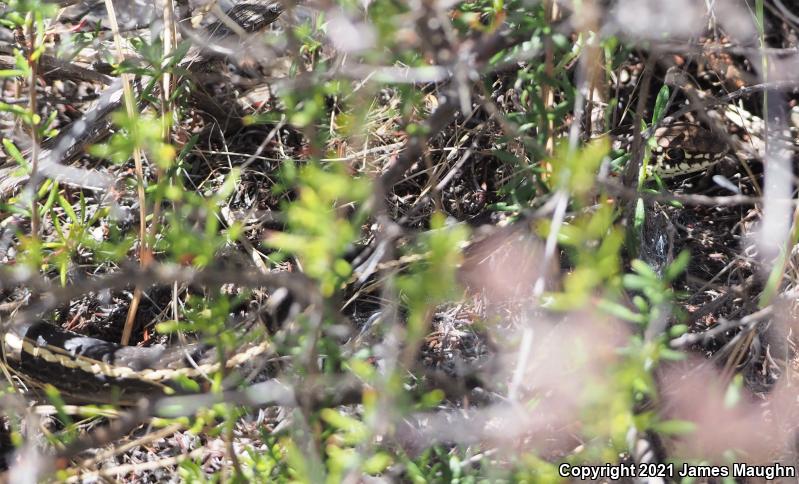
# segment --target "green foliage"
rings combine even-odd
[[[665,115],[665,110],[670,97],[670,91],[668,85],[663,85],[658,93],[653,113],[653,117],[649,128],[654,129],[661,121]],[[655,136],[650,136],[645,145],[643,161],[639,173],[638,183],[639,191],[643,187],[648,175],[653,172],[648,168],[651,161],[653,151],[657,145]],[[643,210],[642,200],[637,203],[641,208],[637,210],[634,227],[638,232],[643,226]],[[645,130],[646,126],[641,129]]]
[[[663,85],[659,91],[656,100],[654,108],[653,113],[652,125],[656,125],[661,122],[666,113],[665,110],[667,106],[668,101],[670,97],[670,91],[668,85]]]
[[[565,189],[579,201],[584,201],[591,191],[595,189],[596,174],[600,164],[605,158],[609,150],[609,140],[604,137],[591,142],[584,148],[580,150],[572,150],[564,142],[558,149],[552,163],[553,168],[552,177],[553,186]]]
[[[574,268],[563,280],[563,291],[549,295],[551,301],[550,306],[554,309],[576,309],[582,307],[591,300],[597,289],[604,288],[612,295],[620,289],[619,269],[621,264],[620,253],[623,241],[623,231],[614,225],[616,214],[614,207],[608,203],[604,203],[592,214],[578,217],[571,223],[562,227],[558,234],[558,241],[568,252],[574,263]],[[548,220],[540,224],[541,236],[547,236],[550,230]]]
[[[664,311],[671,312],[671,303],[674,298],[670,285],[685,269],[689,261],[689,256],[688,252],[682,252],[666,269],[662,276],[658,274],[643,261],[634,260],[630,263],[634,273],[624,275],[622,281],[624,288],[636,294],[632,299],[635,310],[619,304],[604,299],[600,306],[611,314],[624,320],[640,324],[645,327],[652,323],[657,321],[664,317]]]
[[[408,323],[408,341],[413,342],[422,337],[429,324],[430,311],[437,305],[456,295],[458,286],[455,277],[455,269],[459,264],[461,256],[459,247],[469,234],[463,226],[446,227],[444,215],[435,214],[431,219],[431,230],[419,241],[428,258],[423,262],[413,265],[406,275],[397,277],[397,287],[401,292],[409,310]]]
[[[30,81],[34,71],[34,67],[46,50],[46,45],[44,41],[46,21],[57,13],[57,6],[40,0],[30,0],[26,1],[12,1],[4,12],[5,16],[0,19],[0,23],[8,27],[21,29],[29,33],[32,29],[34,38],[27,39],[31,52],[24,52],[16,46],[13,50],[14,68],[0,70],[0,79],[13,78],[21,78]],[[54,120],[55,112],[43,123],[40,114],[31,110],[30,102],[26,105],[22,105],[0,101],[0,112],[7,112],[27,126],[34,129],[39,137],[49,134],[49,127]],[[4,144],[7,150],[8,146],[4,139]]]
[[[58,11],[58,5],[53,3],[42,0],[10,0],[7,2],[7,8],[3,19],[3,23],[10,27],[13,26],[25,26],[25,14],[29,13],[33,14],[36,22],[41,22],[46,18],[54,17]]]
[[[538,465],[528,467],[523,461],[518,463],[519,474],[514,478],[507,478],[513,473],[499,472],[492,472],[489,467],[485,465],[486,459],[475,460],[474,456],[480,456],[481,450],[477,447],[462,448],[433,445],[412,459],[405,456],[401,456],[401,462],[404,468],[403,481],[418,483],[431,483],[444,482],[461,483],[506,482],[525,482],[524,474],[540,476],[548,472],[542,470],[549,465],[540,460]]]
[[[217,260],[217,253],[227,243],[236,240],[240,231],[240,224],[235,223],[223,229],[220,224],[219,208],[230,195],[238,179],[238,172],[233,170],[216,192],[207,197],[164,181],[153,191],[163,195],[174,204],[174,209],[165,214],[166,218],[162,231],[162,237],[155,242],[155,251],[163,251],[170,256],[170,260],[178,261],[198,267],[207,267]]]
[[[347,472],[358,471],[372,475],[381,473],[393,462],[393,458],[387,453],[378,451],[368,456],[359,452],[357,446],[366,442],[370,435],[369,428],[359,420],[332,409],[323,409],[320,413],[320,418],[334,429],[334,433],[328,437],[325,451],[327,455],[327,482],[340,482]]]
[[[641,431],[652,430],[673,434],[688,432],[691,428],[690,424],[677,421],[664,421],[655,413],[650,411],[636,414],[632,412],[634,405],[657,399],[657,387],[652,374],[661,360],[682,359],[682,354],[669,348],[668,343],[669,338],[678,335],[676,331],[666,332],[653,332],[671,310],[672,292],[670,285],[686,267],[689,259],[688,254],[684,252],[667,268],[664,275],[660,276],[642,261],[636,260],[631,263],[633,273],[624,275],[622,280],[625,288],[635,294],[632,300],[634,309],[604,298],[599,306],[610,314],[624,320],[639,324],[645,328],[645,338],[639,333],[630,336],[627,346],[620,351],[621,359],[611,368],[610,377],[594,390],[594,402],[601,410],[617,417],[613,420],[606,420],[609,426],[593,430],[600,434],[609,435],[617,445],[617,449],[623,449],[625,431],[633,426]],[[596,414],[591,416],[590,422],[602,421]]]
[[[54,233],[52,240],[43,242],[35,238],[22,236],[20,242],[23,250],[18,258],[18,262],[32,269],[46,271],[57,270],[62,286],[67,284],[69,272],[78,259],[90,257],[99,262],[108,261],[117,261],[126,255],[133,242],[129,237],[122,236],[118,231],[107,226],[104,219],[108,217],[109,211],[107,207],[90,206],[81,192],[77,202],[79,211],[75,211],[73,207],[74,202],[70,200],[60,191],[58,183],[47,180],[39,189],[38,198],[46,200],[39,210],[41,215],[49,214],[53,223]],[[10,203],[15,203],[15,199],[11,198]]]
[[[202,458],[186,458],[179,463],[180,478],[192,482],[339,482],[365,476],[415,482],[562,482],[554,458],[531,451],[502,456],[485,441],[470,446],[430,444],[410,456],[393,440],[394,424],[410,414],[460,406],[468,413],[470,399],[450,399],[444,389],[430,389],[417,370],[417,353],[437,311],[463,296],[456,277],[469,231],[464,224],[448,222],[444,203],[427,210],[421,202],[402,215],[404,263],[395,275],[377,271],[385,290],[374,298],[399,296],[397,321],[375,323],[375,332],[391,334],[399,348],[363,347],[351,352],[336,311],[353,275],[350,255],[374,221],[371,179],[392,164],[396,149],[379,156],[352,154],[351,148],[362,145],[364,154],[386,140],[418,139],[429,147],[402,185],[431,183],[452,165],[431,165],[436,153],[472,149],[475,170],[500,165],[503,173],[480,188],[492,198],[490,208],[516,221],[532,213],[537,235],[557,241],[550,263],[564,269],[534,310],[597,315],[596,326],[618,322],[629,331],[603,367],[586,369],[589,341],[574,337],[574,370],[593,370],[577,397],[582,449],[556,458],[575,463],[615,462],[629,450],[626,436],[631,428],[681,436],[692,431],[691,423],[664,419],[646,404],[659,401],[655,371],[661,362],[682,357],[667,342],[688,329],[685,325],[665,325],[674,297],[672,286],[689,262],[684,253],[660,275],[637,259],[625,270],[624,228],[619,222],[620,204],[595,183],[600,164],[623,165],[631,156],[620,149],[611,155],[609,139],[559,141],[578,122],[574,106],[584,101],[576,84],[582,64],[598,47],[600,75],[610,76],[638,46],[583,30],[568,36],[546,16],[544,4],[519,0],[477,0],[458,3],[423,24],[405,2],[344,0],[338,5],[366,40],[362,49],[331,57],[326,49],[331,20],[327,13],[312,16],[285,32],[253,35],[250,40],[297,53],[287,61],[290,81],[278,86],[266,107],[247,114],[244,125],[280,124],[270,135],[279,144],[280,186],[267,186],[262,192],[280,198],[284,230],[264,233],[220,216],[220,208],[241,203],[248,172],[213,164],[214,181],[194,187],[198,169],[189,163],[218,149],[195,150],[201,136],[192,121],[180,150],[170,142],[170,129],[186,123],[187,93],[200,87],[181,64],[189,49],[188,41],[166,57],[161,39],[127,38],[136,53],[122,63],[111,62],[114,73],[136,76],[146,114],[115,113],[116,134],[90,149],[91,155],[126,165],[137,151],[155,168],[145,182],[149,256],[163,262],[202,268],[214,265],[225,245],[263,239],[271,260],[296,260],[294,268],[315,281],[324,300],[317,320],[303,313],[273,337],[291,382],[301,387],[307,378],[346,375],[364,385],[360,404],[322,409],[300,400],[287,425],[272,433],[272,425],[259,427],[250,441],[236,443],[236,468],[210,475]],[[50,224],[44,238],[19,235],[17,264],[47,273],[65,286],[76,268],[131,258],[137,236],[117,227],[109,207],[95,205],[92,198],[48,180],[36,189],[34,207],[11,198],[0,210],[28,218],[37,213]],[[246,292],[233,296],[211,287],[200,296],[192,288],[179,299],[180,317],[158,324],[159,333],[191,333],[217,350],[219,362],[243,342],[225,324],[253,294]],[[46,31],[58,5],[40,0],[14,1],[0,22],[8,28],[34,29],[33,52],[13,50],[13,66],[0,72],[0,78],[27,81],[47,47]],[[162,407],[153,423],[157,428],[179,423],[191,432],[228,441],[241,428],[236,426],[245,409],[219,403],[186,418],[184,408]],[[54,135],[56,110],[33,112],[26,104],[3,101],[0,109],[41,139]],[[470,111],[461,113],[451,129],[439,130],[425,122],[452,86]],[[499,33],[524,40],[494,54],[483,70],[473,69],[468,49]],[[73,440],[79,427],[56,392],[47,391],[63,430],[48,439],[56,446]],[[665,117],[671,92],[665,86],[657,93],[652,117],[636,129],[652,128]],[[99,31],[72,35],[57,48],[101,45]],[[22,174],[31,168],[26,156],[11,140],[3,139],[3,148]],[[419,73],[446,72],[446,82],[410,81],[392,73],[403,69]],[[160,88],[167,72],[179,79],[164,113]],[[612,98],[590,118],[604,117],[608,127],[622,101]],[[555,192],[566,207],[554,224],[546,209]],[[743,398],[740,378],[728,388],[727,405],[734,405]],[[638,189],[643,189],[654,140],[649,139]],[[222,391],[222,371],[207,375],[211,393]],[[637,201],[632,226],[643,227],[644,205]],[[368,78],[346,71],[349,65],[374,71]],[[242,337],[250,342],[268,337],[259,328]],[[201,391],[198,381],[177,381],[187,391]],[[411,198],[398,183],[390,197]],[[94,419],[103,412],[85,407],[81,415]],[[518,403],[535,409],[540,395]],[[294,146],[282,137],[287,132],[301,140]],[[443,39],[426,36],[438,24]],[[21,446],[23,433],[15,429],[11,439]],[[451,44],[452,50],[428,47],[427,43]]]
[[[160,119],[137,115],[130,117],[123,112],[116,112],[112,119],[121,129],[111,137],[109,142],[95,145],[90,149],[91,154],[98,157],[110,159],[116,163],[125,163],[134,156],[134,150],[138,149],[146,152],[155,163],[162,169],[169,169],[176,155],[174,147],[163,141],[163,127],[169,123],[168,118]]]
[[[603,200],[592,210],[576,216],[559,228],[558,243],[565,249],[572,266],[568,274],[563,278],[561,291],[548,294],[547,308],[564,311],[572,311],[595,304],[612,316],[641,325],[645,329],[661,321],[668,314],[673,296],[670,286],[688,264],[688,253],[682,253],[660,276],[642,261],[631,262],[632,274],[621,274],[621,256],[625,233],[616,223],[617,211],[611,203]],[[618,454],[627,448],[626,436],[632,426],[642,430],[655,429],[672,432],[684,432],[691,428],[683,422],[662,421],[654,412],[637,413],[634,409],[644,401],[658,398],[653,372],[661,360],[679,358],[680,354],[670,349],[666,342],[670,333],[644,338],[641,332],[630,336],[626,347],[621,350],[619,359],[588,379],[580,399],[584,432],[590,443],[578,461],[583,462],[615,462]],[[562,147],[551,162],[553,185],[565,190],[572,195],[574,205],[578,207],[590,202],[595,171],[609,149],[601,140],[573,153]],[[633,293],[632,307],[617,302],[624,294],[623,290]],[[546,238],[552,228],[547,220],[539,223],[540,234]],[[576,339],[572,345],[587,344]]]
[[[299,52],[308,56],[315,56],[323,45],[321,38],[325,23],[325,15],[321,14],[315,18],[315,21],[309,21],[297,25],[293,31],[293,35],[298,39],[301,45]],[[292,66],[292,73],[296,73],[300,68],[299,63],[295,62]]]
[[[355,178],[333,166],[329,171],[312,163],[296,172],[293,167],[284,168],[284,179],[286,183],[296,182],[299,186],[296,200],[284,206],[288,231],[273,233],[265,243],[286,255],[291,254],[299,257],[305,273],[318,281],[323,295],[330,296],[350,275],[353,267],[342,257],[357,237],[360,225],[359,217],[352,221],[347,213],[365,200],[369,192],[369,185],[365,180]]]

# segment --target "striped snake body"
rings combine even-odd
[[[270,351],[270,344],[249,342],[240,345],[230,354],[220,354],[216,346],[195,344],[185,348],[143,347],[128,347],[81,335],[42,321],[9,325],[2,337],[2,366],[8,376],[14,375],[20,382],[37,387],[53,385],[64,395],[80,402],[134,404],[142,397],[194,391],[216,371],[240,369],[257,362]],[[52,148],[40,154],[38,174],[73,183],[78,186],[107,191],[111,186],[111,178],[93,172],[70,168],[63,163],[80,154],[85,145],[107,129],[106,116],[122,104],[122,84],[117,80],[104,90],[97,106],[50,142]],[[236,34],[230,27],[237,27],[245,33],[257,32],[274,22],[283,11],[282,4],[273,0],[241,0],[226,12],[226,19],[212,23],[206,31],[211,42]],[[16,162],[7,167],[0,164],[0,200],[13,193],[26,177],[17,175]],[[210,64],[207,58],[197,64]]]
[[[23,382],[34,387],[54,386],[65,396],[80,402],[128,404],[135,404],[140,398],[196,391],[209,376],[220,370],[232,371],[244,365],[254,363],[269,353],[270,345],[266,342],[241,344],[232,354],[222,357],[215,346],[195,344],[182,348],[169,348],[159,345],[148,347],[123,346],[103,340],[84,336],[43,321],[37,321],[30,324],[16,325],[4,334],[3,357],[5,366]]]

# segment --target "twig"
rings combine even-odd
[[[144,175],[141,150],[139,146],[134,146],[133,150],[137,187],[137,193],[139,205],[139,262],[145,266],[149,263],[150,257],[147,237],[146,222],[147,211],[144,184]],[[142,288],[137,286],[134,290],[133,297],[127,315],[121,338],[121,344],[128,345],[133,328],[133,324],[142,295]],[[121,63],[124,61],[124,53],[121,35],[112,0],[104,0],[115,43],[117,61]],[[129,74],[123,72],[121,76],[126,110],[129,119],[133,120],[136,114],[136,104]]]
[[[32,182],[29,187],[31,194],[30,206],[31,214],[31,235],[34,239],[38,239],[40,222],[39,218],[38,201],[38,184],[36,181],[38,173],[39,163],[39,145],[40,141],[39,130],[39,125],[36,120],[38,111],[36,86],[38,70],[38,60],[34,58],[37,47],[34,15],[29,13],[26,20],[27,25],[28,47],[28,63],[30,75],[29,80],[29,105],[28,109],[32,116],[30,125],[31,131],[32,148],[31,153],[31,169],[30,174]]]
[[[686,205],[705,206],[724,206],[747,205],[755,205],[763,202],[762,197],[755,197],[744,195],[718,196],[711,196],[696,194],[683,194],[671,193],[667,194],[644,192],[639,192],[634,189],[626,187],[607,178],[601,178],[596,182],[602,189],[606,190],[610,193],[628,200],[633,200],[640,198],[647,201],[670,202],[679,202]],[[799,204],[799,201],[793,201],[794,204]]]
[[[746,316],[736,321],[722,321],[713,327],[705,331],[698,333],[687,333],[677,338],[671,340],[669,344],[673,348],[687,348],[695,344],[708,341],[715,337],[733,329],[755,325],[761,321],[770,317],[773,315],[774,306],[768,306],[764,308]]]
[[[115,467],[107,468],[95,471],[81,472],[77,475],[67,478],[65,482],[85,482],[88,478],[90,481],[92,477],[98,477],[111,476],[116,479],[133,472],[158,469],[180,464],[181,462],[202,457],[208,451],[203,446],[186,454],[169,457],[152,461],[120,465]]]
[[[181,430],[185,425],[181,423],[176,423],[149,433],[140,438],[132,440],[122,445],[116,446],[106,451],[100,452],[96,455],[79,463],[77,467],[85,468],[89,468],[96,465],[104,460],[108,459],[134,448],[151,442],[158,441]],[[104,470],[103,473],[114,474],[111,472]],[[85,473],[81,472],[81,475],[85,477]]]

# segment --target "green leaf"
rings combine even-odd
[[[667,268],[664,275],[665,280],[669,282],[674,281],[681,273],[685,271],[690,261],[690,253],[687,251],[682,251]]]
[[[62,241],[66,240],[60,221],[56,213],[51,209],[51,217],[54,229],[61,240]],[[58,245],[62,244],[59,241]]]
[[[66,411],[65,408],[66,404],[59,391],[54,385],[47,384],[44,388],[46,397],[55,408],[60,421],[65,425],[72,425],[72,419]]]
[[[633,304],[635,305],[639,312],[644,313],[649,311],[649,304],[646,299],[639,295],[635,295],[632,300]]]
[[[655,282],[660,280],[656,272],[645,262],[639,259],[636,259],[631,262],[631,266],[633,270],[641,276]]]
[[[643,199],[637,198],[636,205],[634,215],[634,220],[633,227],[634,233],[636,238],[640,237],[644,226],[645,218],[645,207]]]
[[[198,382],[192,379],[182,375],[175,377],[172,379],[183,389],[193,393],[197,393],[201,391],[201,388]]]
[[[25,73],[25,77],[30,76],[30,67],[25,56],[20,49],[15,48],[14,51],[15,64],[17,68]]]
[[[630,290],[643,290],[647,288],[651,287],[652,281],[646,278],[637,275],[631,274],[625,274],[622,279],[623,286]]]
[[[15,69],[4,69],[0,70],[0,78],[15,77],[24,77],[25,73],[21,70]]]
[[[672,339],[680,336],[688,332],[689,328],[686,324],[677,324],[669,328],[669,335]]]
[[[646,317],[642,314],[636,313],[624,306],[620,304],[604,300],[602,300],[598,303],[600,308],[609,314],[623,320],[640,324],[644,324],[646,321]]]
[[[663,346],[660,350],[660,358],[671,361],[683,361],[686,357],[685,353],[671,349]]]
[[[696,430],[696,426],[693,422],[682,420],[670,420],[666,421],[653,423],[651,427],[655,432],[667,435],[684,435],[692,433]]]
[[[653,113],[653,118],[652,122],[654,126],[655,125],[660,122],[665,113],[664,112],[670,96],[670,93],[668,85],[664,84],[659,91],[656,99],[655,106]]]
[[[421,405],[424,408],[433,408],[439,404],[444,400],[445,396],[444,392],[439,389],[435,389],[431,391],[426,393],[422,396]]]
[[[449,468],[452,474],[451,478],[454,480],[459,479],[461,474],[461,465],[460,461],[456,455],[452,455],[449,460]]]
[[[345,415],[333,409],[328,408],[322,410],[320,413],[320,418],[335,428],[346,432],[351,435],[355,435],[366,436],[367,430],[366,426],[360,421],[354,418]]]
[[[40,210],[42,214],[50,212],[50,211],[56,200],[58,196],[58,183],[54,182],[53,183],[48,179],[43,184],[43,188],[49,184],[49,194],[47,199],[45,203]]]
[[[368,474],[377,474],[382,472],[393,463],[393,459],[387,453],[379,452],[369,458],[364,462],[362,467],[364,472]]]
[[[58,195],[58,202],[61,207],[67,215],[70,220],[75,224],[80,224],[80,219],[78,218],[71,205],[62,195]]]
[[[63,257],[59,265],[59,275],[61,286],[65,288],[67,281],[68,259]]]
[[[743,379],[742,375],[736,374],[732,381],[730,383],[725,393],[724,400],[724,404],[725,408],[731,408],[736,406],[742,399]]]
[[[2,142],[4,147],[7,153],[21,166],[26,168],[29,166],[27,162],[22,154],[13,142],[9,139],[3,137]]]

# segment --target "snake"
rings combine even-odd
[[[38,164],[38,175],[56,180],[63,184],[105,192],[113,188],[113,178],[101,171],[72,167],[67,164],[83,155],[87,146],[109,136],[112,125],[108,117],[123,106],[123,84],[120,78],[112,80],[102,77],[108,84],[92,107],[79,119],[69,124],[56,136],[42,141]],[[228,38],[237,36],[240,32],[254,34],[264,29],[276,21],[284,11],[282,5],[274,0],[240,0],[224,13],[226,18],[212,22],[203,29],[192,30],[182,27],[200,47],[218,44],[236,44],[239,40],[229,43]],[[0,158],[0,201],[14,194],[29,178],[27,173],[23,173],[14,157]],[[217,71],[225,65],[225,56],[208,49],[199,48],[191,55],[186,55],[179,67],[191,74],[199,72]],[[86,9],[105,11],[102,0],[82,3],[82,15],[87,15]],[[208,96],[198,90],[192,90],[199,100],[206,101]],[[221,119],[231,115],[228,111],[212,113]],[[204,102],[203,109],[216,108],[215,103]],[[81,69],[83,73],[97,73],[88,69]],[[236,25],[241,29],[235,33],[231,27]],[[57,71],[59,66],[52,65],[50,70]],[[63,6],[75,2],[62,2]]]
[[[728,147],[724,139],[711,131],[693,123],[676,123],[657,129],[654,134],[655,146],[652,151],[654,163],[648,167],[650,174],[655,173],[662,178],[668,178],[700,172],[708,169],[724,159],[728,151]]]
[[[53,386],[68,400],[74,402],[134,405],[142,398],[190,393],[201,389],[211,376],[220,371],[231,372],[238,371],[246,364],[265,361],[271,349],[268,339],[241,344],[228,354],[222,356],[215,345],[192,343],[180,349],[158,345],[146,347],[125,346],[73,332],[43,320],[38,320],[28,324],[15,325],[3,335],[3,361],[5,368],[27,386],[38,388]]]
[[[263,363],[272,350],[268,340],[256,342],[251,338],[259,333],[251,328],[239,340],[245,340],[229,351],[221,354],[218,345],[195,342],[180,348],[171,348],[160,345],[145,347],[126,346],[87,336],[62,328],[43,319],[7,325],[8,321],[0,321],[5,330],[2,336],[2,368],[7,376],[26,386],[39,388],[52,386],[71,401],[82,403],[108,403],[133,406],[142,398],[199,391],[208,382],[211,375],[221,372],[234,375],[247,367],[257,370],[253,365]],[[104,131],[107,116],[121,105],[121,85],[117,82],[106,89],[97,106],[54,138],[43,144],[44,162],[40,168],[43,175],[57,177],[70,169],[63,163],[81,154],[87,143],[99,137],[92,133]],[[236,24],[245,33],[256,33],[274,22],[283,12],[282,4],[273,0],[240,0],[225,12],[225,17],[205,27],[207,41],[214,41],[237,34],[230,27]],[[26,177],[12,174],[16,167],[0,168],[0,194],[10,194]],[[79,186],[87,186],[81,173],[73,176]],[[102,188],[111,184],[104,178],[98,187]]]
[[[21,310],[22,302],[13,304],[8,317],[0,318],[0,357],[0,370],[19,387],[27,388],[26,394],[36,396],[40,388],[54,387],[70,403],[100,403],[126,406],[138,404],[143,399],[198,393],[213,389],[231,389],[265,378],[271,378],[277,362],[273,336],[297,314],[319,307],[314,282],[300,273],[264,272],[229,265],[236,260],[229,260],[216,268],[201,270],[169,264],[159,264],[85,281],[78,294],[73,288],[54,289],[32,307]],[[44,316],[63,301],[99,290],[122,290],[132,281],[148,280],[150,284],[184,283],[205,287],[218,287],[231,283],[241,288],[255,288],[270,295],[256,312],[251,309],[249,299],[240,301],[248,307],[243,315],[235,308],[230,309],[224,327],[216,331],[196,331],[199,337],[184,336],[182,345],[127,346],[79,334],[47,321]],[[0,271],[0,281],[14,279],[14,273]]]
[[[127,404],[135,404],[140,398],[196,391],[210,375],[220,371],[233,371],[271,355],[271,347],[268,341],[250,341],[239,346],[227,354],[220,354],[214,346],[195,343],[179,349],[157,345],[149,347],[130,347],[75,333],[41,319],[14,326],[4,333],[2,339],[2,354],[6,369],[21,381],[36,387],[54,386],[64,395],[80,402]],[[677,123],[656,129],[651,170],[662,177],[671,177],[703,171],[722,160],[728,150],[726,143],[712,132],[694,124]],[[229,14],[244,30],[249,31],[269,25],[283,10],[272,2],[250,0],[238,4]],[[221,22],[212,25],[210,32],[226,33],[227,24]]]
[[[746,133],[746,141],[737,138],[719,134],[692,122],[675,122],[659,128],[654,132],[655,144],[652,150],[653,162],[648,167],[648,175],[656,174],[662,178],[669,178],[701,172],[717,164],[726,158],[732,146],[738,158],[766,160],[767,156],[765,147],[767,136],[777,146],[775,155],[790,157],[799,149],[799,129],[794,125],[784,126],[778,130],[774,130],[767,135],[764,120],[734,105],[728,105],[722,113],[726,121],[737,130]]]

